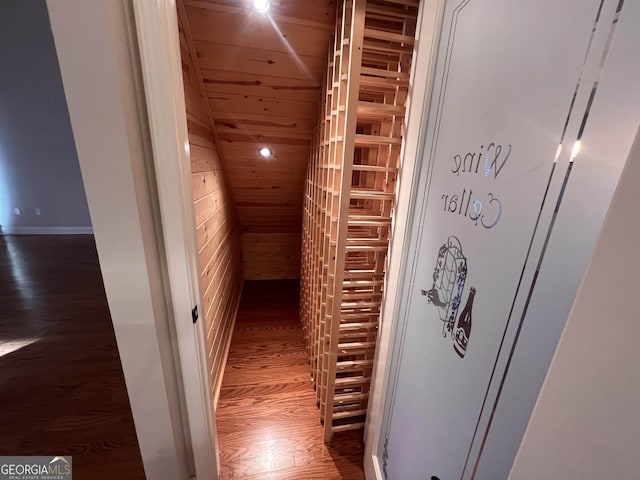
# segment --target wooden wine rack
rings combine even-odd
[[[363,428],[365,419],[377,337],[400,154],[418,7],[418,0],[345,0],[338,6],[335,35],[329,53],[327,74],[324,82],[325,102],[320,106],[319,119],[307,173],[303,213],[301,292],[301,314],[325,440],[329,442],[335,432]]]

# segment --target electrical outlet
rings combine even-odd
[[[41,215],[41,210],[39,208],[36,208],[34,209],[35,215]]]
[[[14,208],[14,214],[16,215],[20,215],[21,213],[20,209],[18,208]]]

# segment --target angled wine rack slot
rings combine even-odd
[[[330,442],[334,433],[364,427],[377,336],[400,155],[418,6],[418,0],[347,0],[338,6],[335,36],[329,52],[327,76],[324,81],[325,102],[320,105],[319,119],[307,173],[303,213],[301,314],[325,440]]]

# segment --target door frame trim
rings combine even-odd
[[[133,4],[153,153],[169,279],[178,343],[178,350],[189,432],[185,432],[190,439],[196,478],[203,479],[218,479],[219,459],[211,383],[208,371],[206,337],[203,317],[193,325],[190,312],[195,306],[203,314],[197,254],[186,110],[180,51],[176,0],[164,0],[153,2],[146,0],[135,0]]]

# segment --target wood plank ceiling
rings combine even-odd
[[[238,213],[242,235],[245,278],[297,278],[299,274],[299,260],[303,190],[312,134],[316,124],[322,79],[327,69],[327,50],[335,20],[335,0],[271,0],[270,10],[266,14],[255,11],[252,0],[180,0],[178,7],[192,54],[196,61],[217,136],[220,153]],[[273,156],[267,159],[260,157],[257,152],[263,145],[273,149]]]

